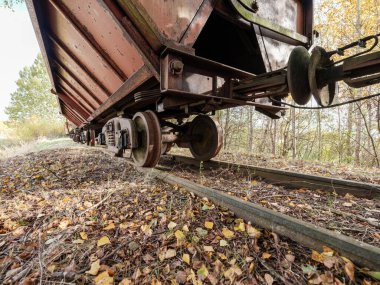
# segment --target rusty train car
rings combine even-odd
[[[173,144],[190,149],[195,158],[208,161],[221,150],[223,132],[218,122],[210,116],[217,110],[246,105],[254,106],[256,110],[272,118],[280,118],[285,110],[280,101],[290,93],[297,104],[306,104],[312,95],[322,107],[331,104],[334,94],[334,83],[340,79],[356,87],[374,82],[364,78],[370,65],[372,74],[379,69],[379,55],[335,66],[330,59],[331,55],[321,48],[315,48],[311,54],[307,50],[312,46],[313,32],[313,0],[113,0],[27,0],[27,5],[48,71],[52,85],[52,92],[57,96],[62,114],[77,127],[72,132],[73,139],[91,144],[102,144],[119,156],[129,148],[136,165],[150,167],[156,166],[161,155],[169,150]]]

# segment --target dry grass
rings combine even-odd
[[[61,138],[49,139],[45,137],[40,138],[33,141],[26,142],[10,143],[8,146],[4,144],[0,144],[0,160],[7,159],[12,157],[25,155],[29,153],[42,151],[43,150],[56,149],[70,147],[81,147],[81,145],[74,143],[71,139],[67,138]]]

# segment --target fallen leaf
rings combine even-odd
[[[236,277],[241,275],[242,273],[241,269],[236,265],[232,265],[228,270],[223,273],[224,277],[230,280],[231,281],[233,281]]]
[[[248,272],[251,273],[253,272],[255,266],[253,262],[251,262],[249,268],[248,267]]]
[[[84,242],[85,241],[81,239],[78,239],[71,241],[75,244],[83,244]]]
[[[94,284],[99,285],[112,285],[113,283],[113,277],[110,277],[108,271],[105,271],[101,273],[96,277],[94,279]]]
[[[129,279],[125,278],[117,285],[132,285],[132,281]]]
[[[249,224],[246,225],[246,230],[249,236],[253,238],[257,239],[261,236],[261,232],[255,228],[253,227]]]
[[[244,222],[239,222],[234,228],[235,232],[236,231],[244,232],[245,230],[245,226]]]
[[[110,230],[115,229],[115,227],[114,223],[110,223],[107,227],[104,228],[104,230]]]
[[[80,236],[83,240],[87,240],[88,238],[87,233],[83,232],[80,232]]]
[[[68,219],[64,219],[60,222],[59,227],[59,228],[63,230],[67,229],[68,226],[72,224],[72,221]]]
[[[100,238],[97,242],[97,246],[100,247],[108,244],[112,244],[111,243],[109,239],[108,236],[104,236]]]
[[[222,253],[218,253],[218,255],[222,260],[226,260],[228,258]]]
[[[262,255],[263,260],[264,259],[267,259],[271,257],[271,254],[266,252],[265,251]]]
[[[150,236],[154,233],[153,232],[151,228],[150,225],[146,224],[144,226],[143,224],[140,228],[143,233],[148,236]]]
[[[175,232],[175,236],[177,240],[177,244],[181,244],[184,241],[185,237],[184,233],[180,230],[178,230]]]
[[[167,228],[168,226],[169,230],[173,230],[177,225],[176,223],[171,221],[168,225]]]
[[[172,279],[172,284],[181,284],[185,284],[187,280],[187,273],[184,271],[179,271],[176,273],[176,277],[175,280],[173,280]],[[175,281],[175,283],[173,282],[174,281]]]
[[[182,228],[183,231],[188,232],[189,232],[189,229],[187,225],[184,225]]]
[[[174,249],[168,249],[165,254],[165,259],[169,259],[175,257],[176,255],[176,250]]]
[[[336,262],[337,261],[335,257],[331,256],[327,256],[324,260],[323,263],[327,268],[331,269],[333,267]]]
[[[380,272],[368,271],[370,272],[365,272],[365,274],[366,274],[379,281],[380,281]]]
[[[198,269],[197,274],[201,279],[205,279],[208,275],[208,271],[205,265],[203,263],[200,269]]]
[[[223,228],[222,230],[222,234],[223,234],[225,238],[230,239],[234,237],[234,232],[232,231],[227,228]]]
[[[86,273],[91,275],[95,275],[94,276],[98,274],[100,267],[100,261],[98,258],[96,261],[91,264],[91,266],[90,270],[85,272]]]
[[[222,239],[221,241],[220,239],[220,246],[223,247],[227,246],[228,244],[226,240]]]
[[[204,247],[204,251],[209,252],[214,252],[214,250],[212,246],[204,246],[203,249]]]
[[[205,227],[205,228],[209,229],[213,229],[214,224],[212,223],[214,222],[210,222],[206,221],[204,225]]]
[[[206,236],[208,233],[208,231],[202,228],[196,228],[196,231],[199,236]]]
[[[324,256],[320,254],[316,251],[312,250],[311,259],[318,262],[323,263],[324,259]]]
[[[56,265],[53,264],[53,265],[48,266],[47,268],[48,272],[53,273],[55,271]]]
[[[264,276],[265,282],[266,280],[267,285],[272,285],[274,280],[272,276],[270,274],[266,273]]]
[[[182,259],[183,261],[189,265],[190,265],[190,258],[189,254],[183,254]]]
[[[346,262],[345,267],[345,271],[350,280],[353,281],[355,280],[355,269],[354,264],[350,261],[348,262]]]

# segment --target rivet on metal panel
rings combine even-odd
[[[172,73],[173,74],[179,75],[182,74],[183,69],[184,65],[180,60],[172,60],[170,63],[170,70]]]

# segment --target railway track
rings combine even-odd
[[[215,169],[220,168],[225,168],[233,170],[245,171],[254,177],[259,177],[268,182],[292,188],[306,188],[314,190],[320,190],[338,193],[336,194],[344,195],[348,193],[360,198],[375,199],[380,199],[380,185],[360,182],[335,178],[325,177],[288,171],[278,169],[258,167],[250,165],[240,164],[215,160],[205,162],[202,162],[202,167]],[[192,157],[177,155],[168,155],[171,159],[177,162],[188,164],[196,167],[200,167],[200,162]]]
[[[220,191],[171,174],[164,170],[138,167],[130,160],[126,161],[134,166],[141,172],[148,176],[182,188],[193,193],[198,196],[207,198],[217,205],[228,209],[235,213],[238,217],[242,218],[260,227],[289,238],[311,249],[319,251],[323,251],[323,247],[327,246],[338,252],[339,254],[348,258],[356,264],[376,271],[380,271],[380,248],[368,244],[347,236],[343,235],[295,218],[247,201]],[[221,162],[212,161],[204,163],[204,167],[224,167],[222,166],[236,167],[237,165]],[[196,165],[194,160],[190,158],[181,156],[171,156],[174,160],[193,165]],[[356,188],[352,185],[358,186],[362,183],[352,181],[351,188],[346,187],[344,191]],[[283,176],[275,176],[278,182],[279,177],[284,178],[286,174],[292,172],[280,171]],[[331,179],[334,186],[337,182],[348,181],[339,179]],[[286,185],[295,186],[300,184],[292,184],[292,180],[285,183]],[[316,176],[310,176],[313,177],[314,185],[318,184]],[[100,147],[104,153],[110,154],[111,153]],[[269,177],[267,175],[263,177],[269,179],[274,179],[273,176]],[[266,169],[260,168],[263,174]],[[249,169],[249,166],[239,166]],[[256,172],[256,174],[261,176],[261,172]],[[377,192],[371,188],[373,194]],[[344,188],[339,188],[341,192]]]

